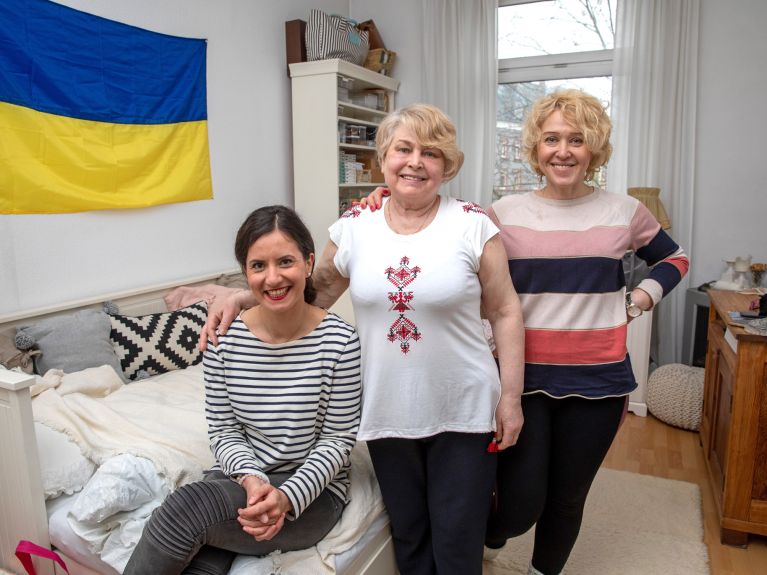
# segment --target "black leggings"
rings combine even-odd
[[[560,574],[578,537],[585,503],[592,482],[617,432],[628,398],[622,397],[592,400],[575,397],[562,399],[555,399],[541,393],[522,396],[522,404],[525,420],[517,445],[500,453],[497,475],[498,506],[489,521],[486,539],[487,546],[498,548],[509,538],[521,535],[536,525],[532,565],[546,575]]]

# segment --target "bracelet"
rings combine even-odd
[[[262,475],[258,473],[245,473],[243,474],[230,476],[231,480],[235,482],[242,487],[245,480],[250,477],[255,477],[259,479],[266,484],[270,483],[268,476]]]
[[[252,474],[242,474],[234,478],[238,485],[243,486],[244,481],[248,478],[251,477],[257,477],[256,475]]]

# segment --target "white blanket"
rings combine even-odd
[[[209,445],[204,409],[204,384],[201,364],[182,370],[174,371],[128,384],[114,381],[118,377],[112,369],[93,368],[73,374],[64,374],[59,384],[44,390],[32,401],[35,420],[65,433],[76,442],[85,456],[99,464],[116,455],[127,453],[150,460],[172,489],[189,482],[199,480],[203,471],[211,466],[214,461]],[[68,385],[68,378],[78,378],[78,386]],[[59,387],[66,392],[59,394]]]

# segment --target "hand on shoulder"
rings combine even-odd
[[[242,309],[246,309],[255,305],[253,294],[248,289],[232,289],[230,294],[224,297],[217,297],[208,305],[208,313],[206,322],[201,331],[198,346],[201,351],[205,352],[209,339],[213,345],[218,345],[218,335],[225,335],[234,320]]]

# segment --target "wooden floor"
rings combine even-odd
[[[705,539],[708,546],[711,575],[764,575],[767,571],[767,537],[750,536],[748,548],[739,548],[720,544],[717,514],[712,492],[709,484],[698,433],[683,430],[666,425],[650,415],[644,418],[629,413],[604,463],[605,467],[696,483],[700,485],[703,504]]]

